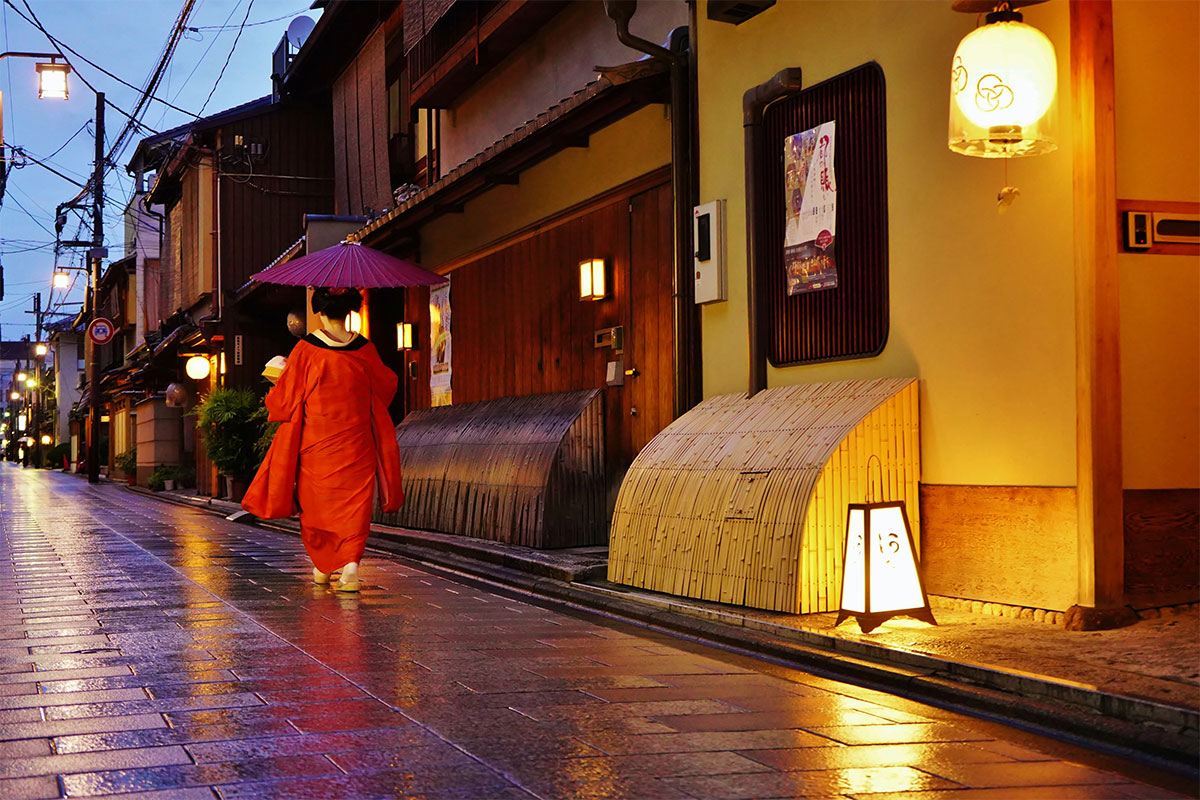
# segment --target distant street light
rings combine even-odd
[[[69,287],[70,279],[68,273],[59,271],[53,272],[53,288],[58,289],[66,289]]]
[[[23,371],[19,371],[16,376],[18,383],[25,383],[28,379],[28,374]]]
[[[46,355],[48,351],[47,345],[44,343],[38,342],[35,347],[35,354],[40,357]]]
[[[21,397],[20,392],[13,390],[10,395],[10,399],[14,401],[18,401]]]

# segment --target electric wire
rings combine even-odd
[[[202,116],[208,104],[211,100],[229,64],[237,45],[246,26],[246,21],[253,6],[255,0],[249,0],[246,10],[246,13],[238,30],[226,59],[221,69],[213,86],[200,110],[199,116]]]

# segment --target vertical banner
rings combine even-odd
[[[432,407],[452,405],[451,378],[451,323],[450,282],[430,290],[430,329],[431,363],[430,383]]]
[[[836,229],[836,182],[834,169],[835,120],[812,129],[787,137],[784,142],[785,220],[784,264],[787,278],[787,292],[789,296],[802,293],[835,288],[838,282],[833,246]]]

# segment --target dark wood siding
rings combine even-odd
[[[376,211],[392,206],[392,192],[387,145],[388,128],[387,109],[387,89],[385,81],[385,31],[382,24],[368,40],[354,60],[333,84],[334,138],[337,183],[336,194],[336,209],[338,214],[360,214],[368,207]]]
[[[508,397],[604,387],[609,475],[616,478],[641,447],[672,419],[673,365],[671,310],[671,210],[669,186],[664,185],[633,197],[624,195],[467,263],[451,272],[452,342],[452,387],[454,404]],[[608,260],[611,291],[607,299],[589,303],[579,300],[579,261],[599,256]],[[422,407],[428,404],[428,308],[421,321],[420,377],[410,389],[410,400]],[[624,353],[594,346],[594,331],[623,325],[626,338]],[[640,376],[627,378],[624,387],[606,387],[607,361],[620,359],[623,368],[637,368]],[[414,291],[409,310],[416,313],[418,302]]]

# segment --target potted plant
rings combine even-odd
[[[117,466],[125,475],[129,484],[131,485],[135,484],[137,469],[137,451],[135,446],[117,455],[115,461]]]
[[[198,418],[197,429],[203,440],[209,457],[220,473],[228,478],[228,498],[236,502],[240,500],[261,461],[256,445],[262,435],[266,420],[266,412],[261,400],[256,393],[248,389],[221,388],[213,391],[198,405],[195,413]]]
[[[163,464],[155,468],[149,477],[147,484],[152,491],[172,491],[175,487],[175,477],[177,468]]]

